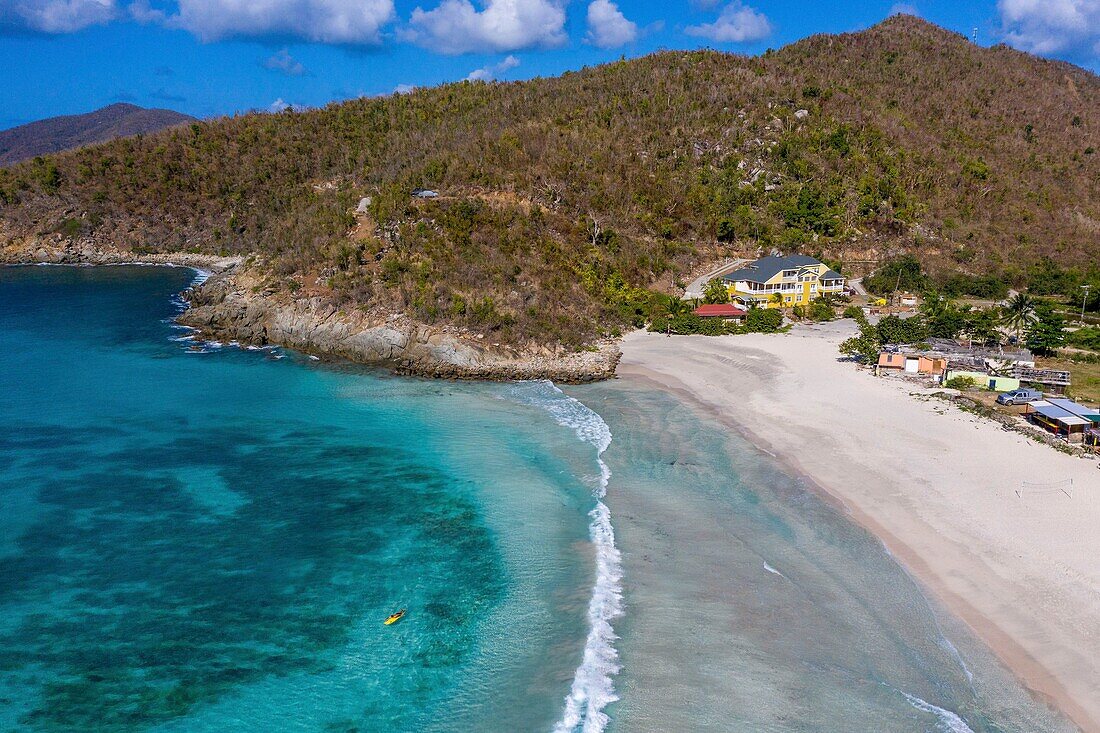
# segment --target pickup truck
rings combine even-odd
[[[1043,399],[1043,393],[1039,390],[1023,388],[1004,393],[997,397],[996,403],[1004,405],[1019,405]]]

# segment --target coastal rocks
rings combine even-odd
[[[85,265],[103,265],[137,263],[187,266],[216,271],[224,271],[238,266],[242,261],[242,257],[221,257],[214,255],[194,253],[137,253],[112,247],[90,239],[72,240],[59,235],[31,236],[22,239],[9,236],[0,231],[0,264],[26,264],[31,263]]]
[[[565,353],[537,347],[516,350],[499,347],[491,348],[458,334],[409,320],[403,316],[378,316],[356,311],[342,311],[321,297],[295,299],[265,294],[247,286],[248,277],[229,273],[216,276],[186,293],[190,307],[178,320],[215,337],[258,345],[278,344],[309,353],[338,356],[357,362],[389,368],[398,373],[439,378],[503,380],[547,379],[567,383],[583,383],[613,377],[620,353],[615,343],[607,343],[592,351]]]

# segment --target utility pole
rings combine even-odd
[[[1082,324],[1084,321],[1086,304],[1089,291],[1091,288],[1091,284],[1086,284],[1081,286],[1084,291],[1082,301],[1081,318]]]

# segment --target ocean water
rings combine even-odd
[[[588,534],[599,476],[595,447],[546,409],[558,403],[592,417],[550,385],[459,385],[397,378],[281,352],[193,344],[169,321],[179,308],[172,300],[195,276],[187,269],[20,267],[0,271],[0,506],[0,730],[349,731],[549,730],[560,721],[588,640],[595,556]],[[401,607],[409,614],[392,627],[380,622]]]
[[[736,731],[1058,732],[1073,729],[1032,698],[960,626],[931,603],[878,543],[726,427],[646,385],[624,381],[561,390],[549,383],[461,384],[405,379],[274,349],[254,350],[197,342],[171,322],[192,270],[125,266],[0,268],[0,647],[0,731],[554,731]],[[381,620],[401,607],[409,613],[389,628]]]

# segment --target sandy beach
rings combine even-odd
[[[837,344],[855,329],[849,321],[819,326],[797,326],[790,334],[671,338],[639,332],[625,337],[619,373],[623,379],[659,385],[702,409],[809,478],[881,541],[929,590],[972,629],[1027,686],[1087,731],[1100,731],[1100,562],[1100,473],[1095,462],[1065,455],[962,411],[941,400],[915,396],[912,384],[878,377],[839,360]],[[1025,489],[1025,483],[1050,485],[1049,489]]]

